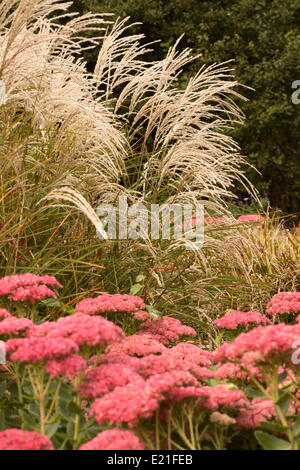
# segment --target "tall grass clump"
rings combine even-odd
[[[119,195],[127,196],[129,202],[157,203],[196,202],[205,204],[207,210],[215,213],[228,212],[225,201],[233,195],[235,183],[241,183],[255,193],[241,170],[244,160],[229,132],[232,125],[243,122],[243,115],[235,103],[235,98],[241,98],[228,63],[204,67],[183,86],[179,86],[180,73],[195,59],[190,49],[180,50],[180,39],[168,52],[163,60],[149,63],[144,59],[150,45],[141,45],[142,35],[130,35],[128,20],[112,22],[109,15],[86,14],[80,17],[67,12],[71,3],[52,0],[3,0],[0,7],[0,78],[6,86],[0,109],[0,159],[1,165],[0,198],[1,235],[0,244],[2,275],[31,271],[39,274],[50,273],[58,275],[66,286],[62,298],[69,303],[89,292],[109,291],[128,292],[138,275],[142,275],[144,294],[151,302],[194,278],[195,261],[203,258],[203,253],[185,254],[180,243],[153,241],[146,239],[118,242],[100,240],[94,236],[98,221],[95,209],[102,202],[114,203]],[[88,72],[82,56],[85,49],[99,47],[98,59],[93,72]],[[171,267],[183,258],[179,273]],[[183,274],[187,268],[193,275],[183,279]]]

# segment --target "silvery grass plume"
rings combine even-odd
[[[91,176],[95,175],[107,183],[118,180],[123,172],[123,156],[126,141],[120,130],[115,116],[108,108],[107,103],[97,100],[97,91],[93,81],[88,76],[85,64],[79,55],[84,50],[98,43],[108,23],[106,18],[98,15],[88,14],[76,19],[65,11],[72,3],[63,3],[53,0],[3,0],[0,7],[0,77],[6,86],[5,102],[8,107],[21,107],[30,115],[33,129],[40,131],[40,138],[46,142],[52,139],[53,144],[52,151],[61,165],[60,169],[64,183],[70,180],[70,175]],[[56,21],[63,16],[69,20],[62,26]],[[84,33],[92,30],[93,34],[88,40]]]
[[[203,67],[182,89],[178,84],[182,70],[195,59],[190,48],[178,52],[179,39],[162,61],[148,62],[143,59],[150,46],[141,46],[142,35],[129,35],[127,20],[111,23],[106,16],[89,14],[79,17],[67,12],[71,2],[62,3],[55,0],[3,0],[0,6],[0,78],[5,83],[5,107],[22,107],[29,116],[35,139],[51,144],[51,155],[58,164],[55,176],[51,175],[55,189],[47,195],[47,199],[64,199],[85,214],[96,227],[100,224],[95,218],[95,206],[102,202],[113,202],[121,194],[126,194],[131,202],[162,203],[189,202],[205,203],[206,207],[220,212],[226,210],[225,199],[233,196],[235,182],[243,183],[252,193],[256,192],[244,176],[241,166],[244,162],[237,145],[227,132],[233,124],[242,122],[243,116],[233,99],[242,96],[235,90],[238,84],[233,78],[228,63]],[[99,45],[100,49],[94,73],[89,75],[81,55],[84,50]],[[25,159],[32,159],[29,146]],[[66,20],[63,26],[58,21],[62,16]]]

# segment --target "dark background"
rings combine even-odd
[[[246,117],[246,124],[234,130],[234,136],[240,145],[243,153],[256,168],[260,171],[261,175],[252,170],[248,170],[247,174],[262,196],[267,195],[273,208],[279,208],[285,213],[300,213],[300,105],[292,104],[292,83],[296,80],[300,80],[300,0],[212,0],[208,1],[196,0],[75,0],[72,9],[81,13],[89,12],[112,12],[122,18],[130,16],[130,21],[143,23],[132,28],[133,33],[145,33],[147,43],[158,39],[162,41],[154,45],[155,51],[148,56],[149,59],[160,59],[181,34],[185,34],[180,47],[191,47],[195,54],[202,53],[201,57],[184,73],[187,78],[203,64],[218,63],[233,59],[236,79],[242,84],[255,89],[252,91],[241,87],[241,93],[250,100],[239,104]],[[86,53],[89,70],[93,67],[97,54],[97,50]],[[240,197],[246,196],[240,190]]]

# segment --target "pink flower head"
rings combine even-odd
[[[173,387],[169,392],[168,394],[168,398],[170,402],[175,402],[183,400],[187,398],[196,398],[200,396],[201,396],[201,387],[197,386]]]
[[[241,379],[245,380],[247,376],[247,373],[242,370],[238,364],[236,364],[228,362],[229,363],[220,364],[218,365],[216,370],[214,374],[215,374],[215,378],[220,379],[227,379],[225,378],[234,379]]]
[[[145,334],[146,335],[134,335],[128,336],[124,339],[118,343],[112,344],[107,348],[107,352],[112,353],[122,353],[127,354],[131,356],[145,356],[150,354],[154,354],[161,353],[165,351],[165,346],[155,339],[150,336]]]
[[[87,298],[80,301],[76,306],[76,313],[83,313],[89,315],[101,314],[107,312],[120,312],[133,313],[144,309],[145,305],[143,301],[140,297],[128,295],[116,294],[104,294],[94,298]]]
[[[75,377],[87,367],[86,360],[77,354],[70,354],[70,355],[60,358],[49,359],[45,364],[45,370],[50,374],[52,378],[56,378],[62,376],[66,376],[69,380]]]
[[[195,345],[185,342],[181,342],[171,348],[166,350],[164,354],[169,355],[175,358],[183,360],[203,366],[207,366],[211,365],[212,361],[212,356],[210,352],[206,351]]]
[[[173,371],[162,374],[153,375],[146,381],[148,386],[150,386],[152,390],[156,393],[161,395],[164,394],[168,394],[174,387],[193,386],[198,387],[199,383],[195,377],[188,372],[179,370],[180,371]]]
[[[56,279],[55,277],[49,276],[40,276],[29,273],[24,274],[7,276],[0,279],[0,295],[10,295],[10,300],[21,301],[28,300],[33,303],[37,300],[40,300],[50,296],[56,298],[56,294],[46,286],[49,285],[59,287],[63,287]]]
[[[255,311],[245,312],[234,310],[232,310],[219,319],[212,322],[219,328],[223,328],[235,330],[240,326],[244,325],[247,327],[251,325],[260,324],[271,324],[270,320],[265,316]]]
[[[45,436],[37,432],[33,431],[29,431],[11,428],[0,432],[0,450],[53,450],[54,448],[50,440]]]
[[[90,416],[95,416],[96,421],[100,425],[106,422],[113,424],[120,424],[125,423],[130,427],[134,427],[140,419],[150,418],[158,407],[161,396],[154,391],[145,381],[138,380],[130,383],[122,387],[117,387],[111,392],[95,400],[91,406],[90,412]]]
[[[5,309],[0,308],[0,322],[5,319],[11,317],[13,316]]]
[[[141,321],[145,321],[149,319],[150,317],[149,313],[147,311],[141,310],[139,310],[133,313],[133,317],[137,320]]]
[[[166,317],[161,317],[155,320],[148,320],[141,325],[142,332],[143,331],[150,334],[162,336],[162,342],[166,343],[179,340],[181,336],[195,336],[196,334],[195,330],[188,326],[183,325],[179,320],[171,317],[165,316]]]
[[[243,215],[237,218],[238,222],[257,222],[264,221],[265,219],[265,217],[263,217],[257,214],[250,214],[246,215]]]
[[[88,315],[80,314],[74,314],[67,317],[61,318],[55,322],[46,322],[38,326],[29,332],[29,336],[42,336],[50,338],[55,338],[60,337],[65,338],[69,338],[79,346],[81,346],[85,344],[91,347],[96,346],[105,345],[119,341],[125,335],[122,329],[103,317],[99,316],[92,317]]]
[[[31,337],[29,338],[21,338],[11,339],[6,342],[6,352],[11,360],[23,362],[38,362],[53,358],[57,358],[69,355],[72,352],[78,351],[78,347],[76,343],[70,339],[62,338]]]
[[[82,445],[78,450],[145,450],[145,446],[139,439],[135,434],[128,430],[122,430],[116,428],[107,430],[100,433],[92,440]]]
[[[31,320],[24,318],[18,318],[11,316],[10,316],[1,321],[0,324],[0,336],[7,335],[15,335],[20,334],[31,328],[32,328],[33,324]]]
[[[179,359],[169,354],[168,348],[165,352],[160,355],[155,355],[151,354],[140,359],[139,369],[139,373],[146,378],[159,374],[163,374],[168,372],[177,371],[188,371],[200,380],[205,380],[209,378],[215,376],[213,372],[206,368],[199,366],[193,362],[189,362],[188,360]]]
[[[277,324],[278,325],[261,326],[254,329],[249,332],[240,334],[234,341],[225,344],[219,347],[214,353],[214,357],[216,361],[229,361],[255,365],[257,363],[270,362],[271,359],[281,363],[292,349],[293,342],[299,339],[300,331],[300,324],[293,325]]]
[[[198,398],[199,405],[203,408],[215,411],[223,407],[228,408],[241,408],[249,405],[249,401],[244,393],[240,390],[231,390],[225,385],[219,384],[214,387],[208,386],[201,387],[199,394],[199,400]]]
[[[32,303],[42,300],[48,297],[58,298],[57,297],[56,293],[44,285],[32,285],[34,286],[19,287],[13,291],[9,298],[15,301],[29,301]]]
[[[93,365],[93,366],[97,365],[106,364],[116,364],[120,369],[124,366],[131,368],[133,370],[138,371],[140,366],[141,359],[124,353],[116,353],[110,352],[112,353],[107,353],[94,356],[89,360],[89,364]]]
[[[92,398],[99,397],[114,390],[117,387],[123,386],[134,381],[138,383],[139,379],[142,385],[144,381],[140,376],[129,367],[124,366],[119,368],[117,364],[102,364],[102,365],[88,369],[78,390],[81,395],[85,398]]]
[[[253,429],[257,429],[262,421],[267,421],[271,419],[276,415],[275,410],[274,404],[272,400],[260,399],[253,399],[251,403],[246,407],[240,410],[239,414],[236,419],[238,427]]]
[[[296,313],[300,312],[300,292],[280,292],[272,297],[272,298],[267,305],[266,312],[271,315],[275,315],[287,313]]]

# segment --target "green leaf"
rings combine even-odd
[[[50,439],[56,432],[60,425],[60,421],[58,418],[57,421],[53,423],[49,424],[47,424],[45,428],[46,434]]]
[[[78,405],[73,402],[70,402],[68,405],[68,409],[73,413],[81,415],[82,414],[82,410]]]
[[[5,393],[7,388],[7,384],[6,380],[2,380],[0,383],[0,398],[2,398]]]
[[[299,415],[296,420],[293,426],[293,432],[296,437],[300,436],[300,415]]]
[[[288,375],[286,371],[282,372],[284,373],[279,374],[278,378],[279,382],[280,383],[284,381],[286,379],[287,375]]]
[[[246,391],[247,395],[251,398],[265,398],[265,394],[261,391],[260,390],[249,387],[247,387]]]
[[[156,319],[160,317],[161,316],[161,312],[160,312],[152,306],[147,304],[146,309],[153,319]]]
[[[143,287],[143,285],[141,284],[135,284],[131,287],[130,291],[130,295],[136,295]]]
[[[136,278],[135,282],[138,283],[140,283],[145,280],[146,276],[144,275],[138,275]]]
[[[266,433],[262,431],[255,431],[255,436],[258,442],[264,450],[291,450],[291,444],[287,441],[273,436],[273,435]]]
[[[61,415],[68,420],[69,420],[73,413],[72,412],[69,408],[68,403],[63,400],[59,400],[58,409]]]
[[[285,414],[287,413],[290,403],[290,398],[289,394],[285,393],[277,400],[276,405],[280,407],[280,408],[284,415]]]
[[[275,422],[271,422],[265,421],[267,422],[262,422],[260,423],[260,427],[266,430],[276,432],[283,433],[287,431],[288,429],[288,427],[287,427]]]

